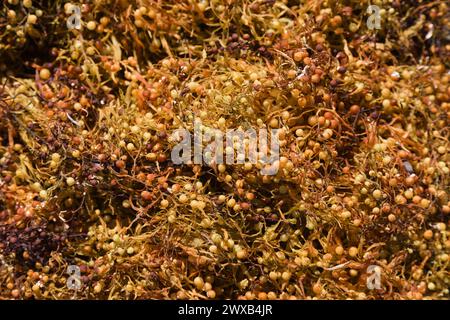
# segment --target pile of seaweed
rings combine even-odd
[[[81,1],[7,0],[0,9],[0,299],[448,299],[450,281],[449,184],[450,56],[448,4],[442,1],[188,0],[119,0]],[[195,120],[201,120],[202,130],[279,129],[279,159],[272,163],[223,164],[214,161],[177,163],[171,153],[179,141],[173,133],[182,128],[194,133]],[[276,175],[263,174],[265,165],[276,169]],[[242,140],[246,151],[252,143],[247,139]],[[230,148],[239,153],[240,144]]]

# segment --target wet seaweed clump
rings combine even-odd
[[[0,9],[0,299],[448,299],[450,282],[450,176],[450,74],[449,63],[450,49],[448,3],[441,1],[298,1],[276,0],[209,1],[199,0],[83,0],[75,1],[7,0]],[[251,136],[233,137],[225,143],[212,136],[230,131],[277,132],[275,157],[267,157],[269,144],[256,143]],[[220,162],[211,150],[222,151],[237,161]],[[179,146],[189,147],[191,157],[180,159]],[[258,151],[253,159],[247,155],[256,145]],[[199,132],[207,139],[197,140]]]

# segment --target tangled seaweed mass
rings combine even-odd
[[[449,5],[446,1],[354,0],[341,1],[325,0],[86,0],[82,1],[5,0],[0,8],[0,299],[151,299],[448,299],[450,282],[450,209],[449,186],[450,54]],[[181,128],[191,133],[198,118],[203,131],[241,129],[279,129],[279,159],[271,163],[173,162],[172,151],[179,141],[173,133]],[[247,138],[226,149],[227,153],[252,145]],[[275,175],[264,174],[261,168],[268,165],[277,169]]]

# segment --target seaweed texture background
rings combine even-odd
[[[449,299],[450,202],[449,193],[450,45],[448,3],[444,1],[222,0],[119,0],[79,1],[8,0],[0,4],[0,299],[198,299]],[[178,129],[194,130],[194,119],[201,119],[205,133],[210,129],[280,129],[280,158],[274,163],[219,164],[215,162],[175,164],[171,152],[178,141],[173,134]],[[369,4],[380,8],[380,29],[370,28]],[[277,167],[277,175],[262,175],[264,165]],[[374,265],[381,285],[371,286]],[[70,28],[77,19],[81,28]]]

